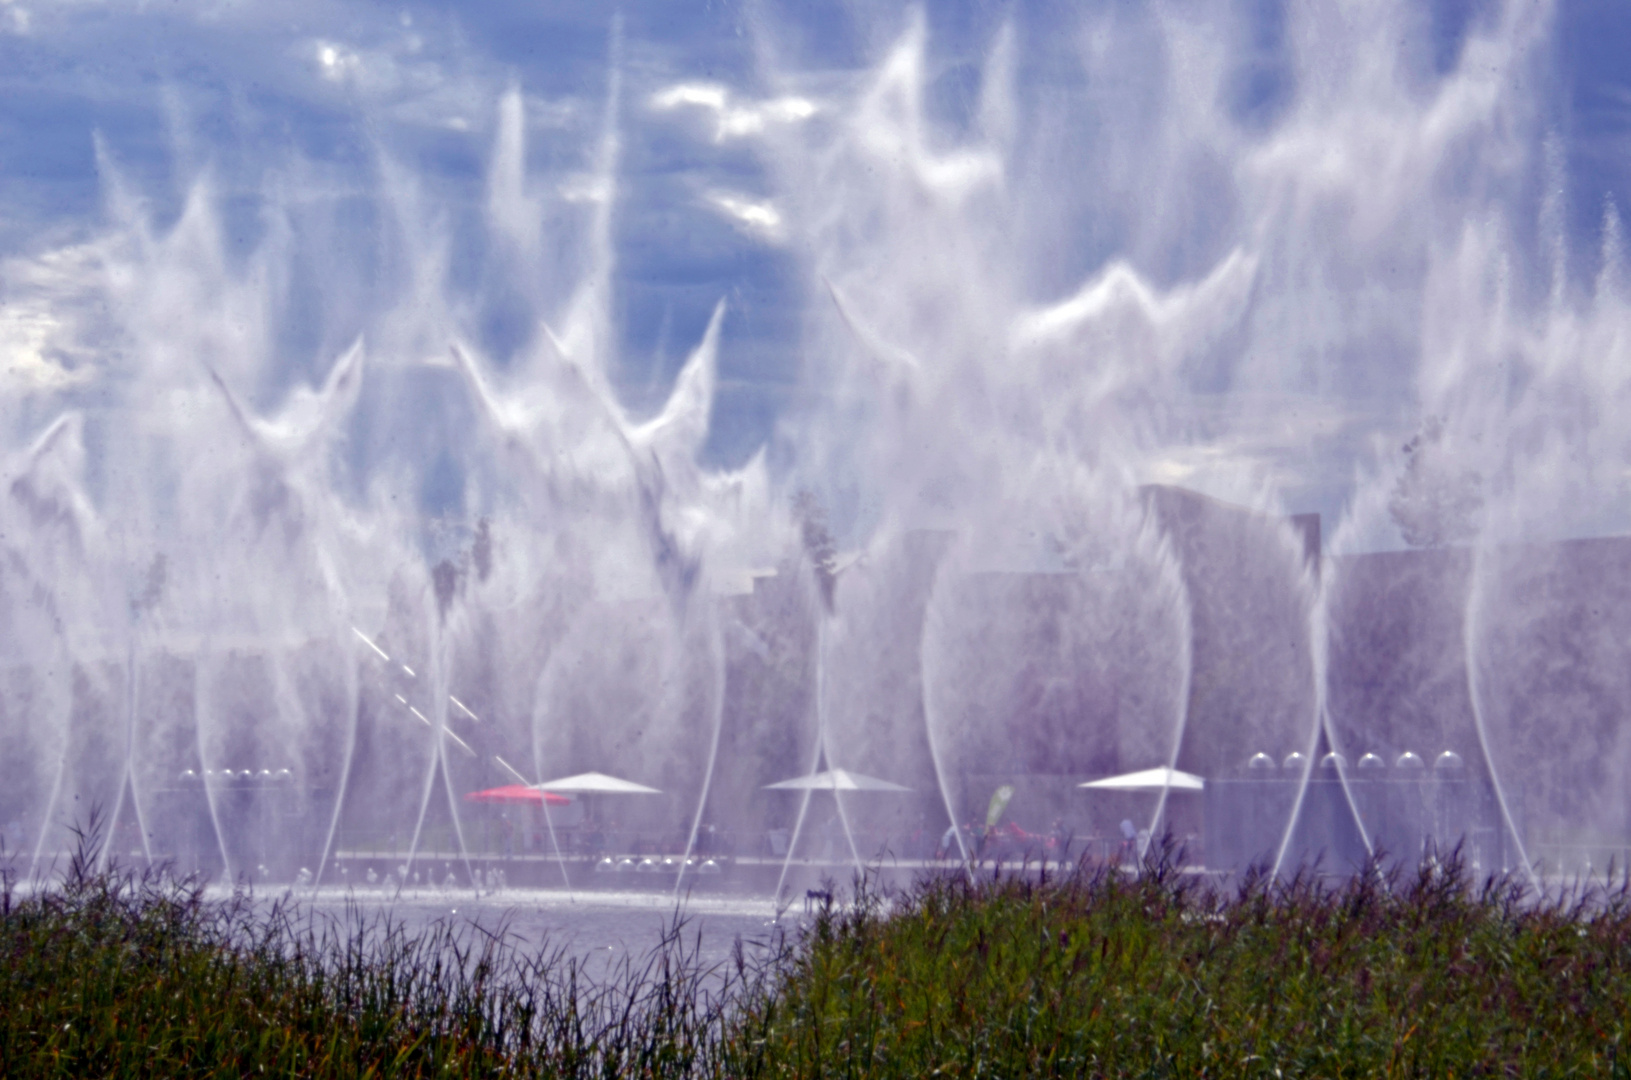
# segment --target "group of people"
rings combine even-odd
[[[1060,863],[1084,857],[1132,861],[1140,856],[1142,834],[1131,820],[1123,820],[1114,836],[1081,836],[1061,817],[1054,818],[1047,831],[1030,832],[1016,821],[1001,821],[994,825],[970,821],[946,828],[935,843],[926,815],[898,847],[873,834],[857,835],[852,840],[869,854],[874,843],[884,843],[900,856],[910,858],[997,860]],[[630,837],[615,822],[606,827],[589,815],[569,827],[558,827],[553,838],[533,821],[515,821],[507,811],[498,816],[498,840],[505,856],[547,851],[558,844],[562,851],[580,855],[606,854],[615,845],[620,853],[637,854],[666,850],[666,845],[650,836]],[[837,814],[808,828],[808,837],[798,848],[818,858],[843,858],[849,854],[851,841]],[[727,834],[709,823],[700,827],[688,850],[697,855],[727,855],[732,848]],[[766,832],[765,854],[784,856],[791,841],[791,830],[782,829]],[[687,838],[678,835],[664,839],[684,851]]]
[[[1031,833],[1015,822],[978,825],[972,822],[948,827],[942,835],[934,854],[937,859],[963,858],[1012,860],[1030,857],[1051,862],[1065,862],[1074,857],[1102,855],[1125,863],[1140,857],[1144,835],[1129,818],[1119,824],[1117,839],[1109,842],[1097,837],[1079,838],[1063,819],[1055,817],[1047,833]]]
[[[1031,857],[1052,861],[1064,861],[1070,858],[1075,836],[1062,818],[1055,818],[1047,833],[1030,833],[1016,822],[978,825],[972,822],[947,827],[935,852],[935,858],[1005,859]]]

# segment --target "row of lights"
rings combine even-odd
[[[259,781],[264,783],[292,781],[293,777],[292,771],[286,767],[277,770],[265,769],[256,770],[250,769],[237,770],[227,769],[216,770],[207,769],[200,772],[189,768],[182,771],[179,778],[184,783],[193,783],[201,779],[205,781],[238,782]]]
[[[1273,758],[1262,752],[1252,755],[1247,765],[1248,772],[1261,775],[1277,771],[1300,774],[1306,769],[1307,759],[1301,752],[1292,752],[1277,766]],[[1422,757],[1407,749],[1396,758],[1393,769],[1418,773],[1425,772],[1426,765]],[[1463,758],[1453,751],[1445,750],[1435,759],[1434,768],[1437,772],[1457,772],[1464,768]],[[1359,758],[1358,769],[1363,774],[1385,771],[1388,767],[1385,759],[1372,751]],[[1347,759],[1336,752],[1329,752],[1320,760],[1321,769],[1346,772],[1348,767]]]
[[[648,856],[639,858],[628,856],[616,859],[607,856],[601,858],[594,867],[595,873],[616,873],[631,872],[635,873],[674,872],[683,867],[696,869],[699,873],[712,874],[722,872],[718,861],[712,858],[680,857],[675,856],[657,857]]]

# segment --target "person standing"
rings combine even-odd
[[[1063,865],[1069,857],[1069,852],[1073,839],[1073,834],[1061,817],[1057,817],[1053,820],[1050,830],[1048,844],[1057,863]]]

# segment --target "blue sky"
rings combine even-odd
[[[85,377],[57,386],[12,385],[7,421],[17,446],[66,403],[94,401],[119,371],[82,246],[110,229],[110,177],[161,232],[174,226],[199,178],[207,175],[228,258],[247,260],[268,241],[268,205],[280,205],[295,236],[270,355],[248,396],[270,409],[298,382],[316,382],[349,340],[395,302],[412,253],[382,240],[382,174],[405,177],[447,241],[447,280],[464,328],[500,368],[528,337],[534,312],[564,303],[575,267],[512,278],[480,227],[502,98],[515,87],[525,102],[528,180],[571,201],[571,184],[592,173],[603,142],[612,71],[619,75],[614,380],[633,413],[655,412],[721,296],[729,302],[707,463],[735,467],[763,446],[786,468],[803,450],[785,422],[824,392],[809,330],[812,258],[753,214],[789,186],[764,149],[783,120],[762,108],[794,92],[824,109],[845,109],[911,23],[907,4],[650,3],[626,5],[616,19],[598,3],[383,4],[298,0],[283,4],[0,0],[0,314],[0,349],[47,351]],[[1070,184],[1116,154],[1139,156],[1143,117],[1174,108],[1146,72],[1172,55],[1162,27],[1199,15],[1202,5],[947,2],[928,11],[924,114],[938,142],[953,145],[973,127],[993,43],[1006,25],[1015,39],[1016,150],[1033,201],[1015,220],[1030,247],[1016,286],[1037,302],[1058,300],[1120,256],[1160,287],[1202,278],[1236,240],[1237,219],[1190,192],[1160,230],[1129,216],[1141,196]],[[1559,169],[1572,272],[1582,282],[1595,274],[1605,202],[1628,206],[1631,176],[1631,7],[1602,0],[1557,5],[1542,62],[1525,69],[1539,139],[1551,139]],[[1245,134],[1274,132],[1304,93],[1286,5],[1254,0],[1213,19],[1227,66],[1215,115]],[[1409,77],[1428,85],[1458,65],[1467,36],[1494,19],[1494,2],[1447,0],[1422,6],[1411,39],[1373,44],[1409,55]],[[1282,486],[1286,501],[1340,514],[1368,438],[1408,425],[1407,409],[1321,446],[1323,465]],[[1510,212],[1519,260],[1541,262],[1546,176],[1535,167],[1499,202]],[[1375,404],[1364,376],[1321,378],[1340,406],[1361,413]],[[1118,50],[1097,69],[1081,61],[1082,25],[1106,27]],[[723,102],[660,105],[663,92],[684,85],[723,88]],[[428,503],[445,497],[446,479],[426,486]],[[561,236],[582,229],[558,212]]]

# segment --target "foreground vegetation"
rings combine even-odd
[[[1540,901],[1509,880],[1472,885],[1450,863],[1403,880],[1372,873],[1331,888],[1309,875],[1289,883],[1250,882],[1223,899],[1160,861],[1136,875],[1083,872],[1063,879],[931,880],[897,897],[863,891],[857,904],[824,909],[793,946],[738,951],[735,963],[706,970],[679,923],[646,959],[591,982],[567,953],[529,952],[507,936],[443,923],[415,936],[358,912],[329,922],[245,901],[207,903],[193,887],[89,869],[82,856],[57,889],[0,896],[0,1058],[7,1076],[960,1076],[1624,1076],[1631,1015],[1631,893],[1597,888]]]
[[[1631,1020],[1631,899],[1625,890],[1591,890],[1537,903],[1514,881],[1473,886],[1452,866],[1426,866],[1410,881],[1369,874],[1332,889],[1310,875],[1276,886],[1260,879],[1223,901],[1163,865],[1134,880],[1112,873],[1038,885],[1018,880],[977,885],[945,880],[924,885],[887,916],[876,902],[824,918],[753,1007],[754,1036],[779,1075],[1273,1077],[1625,1076]]]
[[[8,885],[0,896],[0,1073],[7,1077],[247,1077],[681,1076],[715,1071],[726,1001],[743,991],[727,974],[706,972],[678,922],[643,962],[626,961],[597,983],[585,980],[580,962],[562,950],[528,951],[519,940],[466,923],[438,922],[418,934],[359,908],[329,919],[280,904],[255,904],[247,896],[208,902],[196,884],[117,872],[93,872],[94,845],[82,846],[60,888],[20,895]]]

